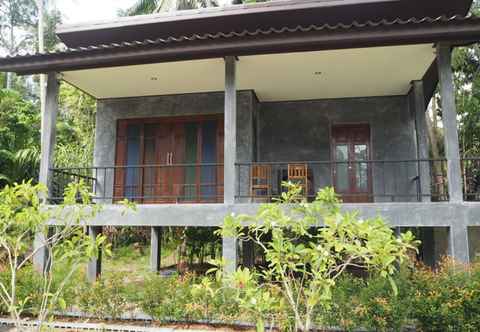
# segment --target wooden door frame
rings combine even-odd
[[[341,122],[339,123],[330,123],[329,129],[330,139],[330,154],[332,163],[330,168],[331,170],[332,184],[334,189],[336,190],[336,181],[337,179],[335,169],[336,163],[335,148],[337,144],[337,141],[334,135],[334,128],[336,127],[355,128],[364,127],[368,128],[368,133],[367,148],[368,150],[367,155],[368,161],[372,160],[372,154],[373,156],[372,147],[372,127],[369,122]],[[368,196],[368,202],[373,202],[373,164],[368,162],[367,172],[368,182],[368,192],[364,193]],[[337,193],[341,195],[343,194],[348,195],[357,194],[357,183],[351,179],[355,173],[358,163],[355,163],[355,168],[351,174],[349,169],[349,185],[351,189],[354,182],[355,191],[350,190],[348,193]],[[350,160],[352,151],[350,145],[352,142],[350,141],[346,144],[348,144],[348,160]],[[353,143],[355,146],[355,141]]]
[[[139,159],[143,164],[134,166],[140,166],[144,165],[145,156],[144,153],[144,132],[146,124],[175,124],[189,122],[197,122],[200,126],[197,132],[197,160],[201,160],[202,154],[202,144],[201,123],[208,121],[217,121],[217,160],[218,164],[224,153],[218,150],[224,146],[219,144],[219,136],[223,132],[224,114],[219,113],[215,114],[208,114],[185,116],[176,116],[131,118],[117,119],[116,127],[117,129],[115,137],[115,166],[125,166],[126,158],[128,152],[126,141],[122,142],[123,146],[119,146],[119,138],[120,128],[124,128],[126,136],[126,128],[132,124],[137,124],[141,125],[140,132],[140,137]],[[118,182],[123,183],[122,188],[118,188],[122,192],[122,196],[125,196],[125,179],[126,170],[118,171],[114,171],[114,186],[113,191],[115,195],[118,186]],[[201,200],[201,167],[196,167],[195,183],[197,191],[195,200],[187,203],[200,203],[205,200]],[[139,179],[141,188],[139,188],[141,200],[143,202],[143,194],[144,190],[143,183],[143,176],[144,168],[140,168],[140,175]],[[218,184],[220,179],[217,169],[216,174],[216,183]],[[155,185],[157,182],[158,173],[155,176]],[[119,181],[119,177],[123,178],[123,181]],[[158,143],[158,137],[154,142]],[[216,192],[220,190],[217,187]],[[158,166],[162,166],[161,162]]]

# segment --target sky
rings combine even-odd
[[[63,23],[68,24],[109,19],[116,17],[119,9],[125,9],[131,6],[137,0],[56,0],[56,8],[61,11],[63,16]]]

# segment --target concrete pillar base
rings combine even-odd
[[[232,237],[226,238],[224,237],[222,240],[222,252],[223,258],[225,262],[224,273],[229,274],[235,272],[235,271],[237,267],[237,239],[235,238],[230,238]]]
[[[162,232],[162,228],[160,227],[151,227],[151,236],[150,267],[152,272],[159,272],[161,268],[161,246]]]
[[[456,225],[449,228],[449,244],[448,248],[450,256],[460,263],[470,263],[469,246],[468,227],[461,225]]]
[[[48,254],[48,250],[45,244],[46,240],[45,234],[41,232],[35,234],[34,241],[34,251],[37,251],[33,257],[33,265],[35,270],[39,273],[43,273],[47,270]]]
[[[101,249],[99,249],[98,255],[96,258],[92,258],[89,262],[87,268],[87,278],[89,282],[94,282],[100,277],[101,273],[101,266],[102,256]],[[88,229],[88,233],[92,241],[96,241],[97,236],[101,235],[102,230],[102,226],[89,226]]]

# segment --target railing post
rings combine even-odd
[[[52,174],[50,171],[53,165],[54,151],[56,136],[56,124],[58,109],[58,101],[59,83],[57,79],[57,73],[51,71],[47,78],[47,85],[45,101],[45,107],[42,111],[41,116],[41,151],[39,177],[39,182],[48,188],[47,197],[42,198],[45,203],[51,193],[52,185]],[[45,245],[45,238],[46,234],[35,233],[34,248],[36,252],[33,259],[34,268],[39,272],[45,271],[47,260],[48,251]]]
[[[451,45],[441,43],[437,45],[437,60],[441,92],[441,102],[443,118],[444,138],[445,151],[447,162],[447,173],[450,201],[455,202],[459,202],[463,201],[463,197],[460,158],[458,133],[457,126],[455,98],[453,76],[451,62]]]
[[[236,73],[236,58],[228,55],[225,59],[225,98],[224,121],[224,204],[234,204],[235,201],[236,173],[235,165],[236,161],[236,130],[237,108]],[[223,258],[226,263],[225,272],[230,273],[236,269],[237,263],[237,240],[234,238],[223,238],[222,247]]]
[[[413,81],[412,83],[414,102],[415,122],[417,149],[418,169],[420,195],[419,200],[426,202],[430,201],[431,189],[430,166],[428,161],[429,157],[428,136],[426,118],[426,109],[423,82],[421,81]]]

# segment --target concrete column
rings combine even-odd
[[[237,101],[236,78],[236,58],[228,55],[225,59],[225,99],[224,122],[224,204],[234,204],[235,200],[236,183],[236,139]],[[237,239],[233,238],[223,238],[222,247],[223,257],[226,263],[225,270],[226,273],[231,273],[235,271],[237,264]]]
[[[151,271],[154,272],[159,272],[161,267],[161,246],[162,232],[162,228],[160,227],[151,227],[151,252],[150,261]]]
[[[449,256],[453,257],[457,262],[464,263],[470,263],[469,247],[468,226],[460,224],[458,225],[453,225],[449,230],[449,238],[448,236],[449,243],[448,248],[449,252]]]
[[[41,115],[41,155],[39,177],[39,182],[47,186],[50,191],[51,187],[51,180],[50,169],[53,165],[54,154],[54,150],[56,139],[56,125],[58,110],[58,102],[59,84],[57,80],[56,73],[48,73],[47,84],[45,110]]]
[[[48,254],[48,248],[46,247],[47,235],[42,232],[37,232],[34,237],[34,250],[37,250],[33,258],[34,267],[37,272],[42,274],[46,272],[48,268],[49,255]]]
[[[87,278],[89,282],[95,282],[101,274],[101,262],[102,260],[101,249],[99,249],[98,256],[91,259],[88,264],[87,269]],[[92,241],[96,241],[97,236],[101,235],[102,230],[102,226],[89,226],[88,229],[88,233]]]
[[[236,177],[236,171],[235,167],[236,159],[236,124],[237,102],[236,79],[236,61],[235,57],[229,56],[225,58],[225,99],[224,122],[224,204],[233,204],[235,200],[235,191],[236,185],[235,181]]]
[[[418,163],[418,172],[420,184],[420,188],[421,196],[420,200],[424,202],[430,202],[431,188],[430,163],[427,161],[429,158],[428,133],[426,119],[426,109],[423,84],[423,81],[413,81],[412,84],[414,101],[415,115],[416,138],[417,146],[417,160],[423,160]]]
[[[226,264],[224,268],[224,272],[228,274],[232,273],[236,270],[237,264],[237,240],[238,239],[229,237],[229,238],[224,237],[222,240],[222,252],[223,258]]]
[[[47,187],[49,193],[51,189],[51,174],[49,170],[53,165],[54,151],[56,136],[56,123],[58,111],[58,104],[59,82],[58,84],[56,73],[49,73],[47,79],[47,85],[44,111],[41,115],[41,154],[40,159],[39,182]],[[48,258],[48,251],[44,244],[46,234],[39,234],[35,234],[34,245],[34,249],[36,253],[33,258],[33,262],[35,270],[41,273],[45,271]],[[45,202],[48,197],[42,197]]]
[[[451,46],[447,44],[439,44],[437,47],[437,60],[441,91],[441,102],[443,118],[444,138],[445,151],[448,169],[447,173],[450,202],[459,202],[463,201],[463,196],[459,147],[459,143],[457,127],[457,118],[453,78],[451,63]]]

